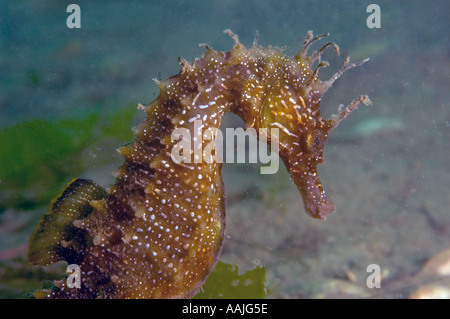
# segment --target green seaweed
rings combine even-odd
[[[110,140],[117,145],[132,139],[133,133],[129,128],[132,121],[137,112],[135,107],[129,106],[104,113],[99,106],[94,106],[88,111],[69,118],[58,118],[49,120],[39,119],[32,119],[0,130],[0,212],[9,207],[21,209],[27,209],[48,203],[67,181],[79,176],[90,165],[102,165],[105,158],[86,160],[84,150],[92,144],[102,145],[102,141]]]
[[[238,266],[219,261],[214,269],[204,284],[201,291],[193,299],[261,299],[265,298],[266,293],[265,267],[260,265],[255,266],[253,269],[247,271],[243,274],[239,274]]]
[[[93,113],[78,119],[45,120],[35,119],[20,123],[14,126],[8,127],[0,131],[0,188],[1,192],[0,199],[0,208],[7,206],[27,208],[37,203],[44,203],[52,197],[49,193],[55,193],[59,189],[61,181],[68,178],[71,172],[80,170],[80,164],[75,161],[69,160],[71,156],[88,144],[91,137],[91,130],[94,124],[98,119],[98,114]]]
[[[58,265],[50,269],[44,269],[40,267],[34,267],[25,263],[20,260],[15,261],[0,262],[0,299],[10,299],[29,298],[32,296],[32,292],[41,289],[51,287],[54,279],[59,278],[62,268]]]

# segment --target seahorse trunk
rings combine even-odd
[[[222,245],[225,227],[225,202],[220,163],[208,163],[202,158],[204,149],[208,143],[203,138],[203,133],[210,129],[218,129],[226,108],[222,103],[210,103],[220,94],[213,81],[209,81],[206,75],[193,76],[187,71],[160,84],[161,92],[159,98],[148,106],[146,120],[136,130],[137,137],[134,143],[119,150],[125,158],[125,163],[116,173],[117,181],[109,190],[109,195],[105,201],[105,210],[113,221],[104,219],[105,213],[100,210],[91,214],[81,227],[95,235],[94,244],[101,247],[101,254],[110,259],[108,263],[112,268],[114,289],[110,297],[153,298],[192,297],[199,289],[217,261]],[[190,147],[190,152],[184,148],[184,161],[174,161],[174,149],[180,141],[172,138],[172,131],[184,133],[179,137]],[[202,127],[196,127],[197,121],[201,121]],[[98,234],[98,229],[109,229]]]

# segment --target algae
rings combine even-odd
[[[137,112],[135,107],[129,106],[105,112],[98,106],[93,106],[91,110],[70,118],[42,119],[32,119],[0,130],[0,212],[9,207],[17,209],[29,209],[43,205],[47,205],[67,181],[77,177],[90,166],[103,165],[106,158],[86,158],[85,150],[92,145],[102,145],[105,140],[113,141],[116,145],[133,139],[133,133],[129,128]]]
[[[265,299],[266,293],[265,266],[257,265],[252,269],[242,274],[239,274],[238,266],[225,263],[219,260],[214,269],[204,284],[201,291],[193,299]]]
[[[16,299],[21,298],[31,298],[32,292],[38,289],[47,288],[52,286],[52,281],[60,276],[60,264],[56,265],[50,269],[42,269],[44,268],[29,265],[19,260],[15,261],[10,261],[0,262],[0,299],[12,298]]]

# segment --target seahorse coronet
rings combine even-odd
[[[234,112],[243,119],[247,128],[251,127],[272,142],[269,130],[279,129],[279,153],[302,196],[306,213],[315,218],[324,219],[336,209],[324,191],[315,167],[323,161],[323,150],[329,131],[333,128],[362,102],[368,102],[368,97],[361,97],[327,121],[320,116],[320,101],[323,94],[343,72],[364,62],[353,64],[346,60],[340,70],[328,81],[318,80],[318,69],[325,66],[320,54],[328,47],[332,47],[339,53],[338,46],[330,42],[308,57],[307,52],[310,46],[328,35],[314,36],[312,32],[308,32],[301,50],[293,57],[284,56],[283,49],[261,47],[257,42],[258,34],[249,50],[240,43],[238,36],[229,30],[224,30],[234,41],[233,49],[227,52],[219,52],[206,45],[203,57],[190,63],[180,57],[180,73],[165,80],[155,80],[160,90],[159,96],[149,105],[138,104],[138,108],[146,111],[146,119],[133,130],[137,136],[133,142],[118,149],[126,162],[113,173],[117,181],[105,191],[91,181],[78,179],[69,184],[39,223],[30,241],[30,262],[37,264],[47,264],[59,260],[76,261],[81,268],[82,286],[78,289],[70,289],[62,282],[55,282],[54,290],[36,293],[37,297],[56,298],[190,298],[196,294],[214,267],[220,255],[225,233],[225,195],[221,173],[222,163],[209,160],[199,160],[195,147],[184,158],[187,162],[175,162],[172,151],[179,140],[173,140],[174,129],[181,129],[193,135],[185,141],[203,151],[210,140],[197,142],[195,135],[199,129],[202,137],[207,129],[219,130],[225,112]],[[53,228],[61,233],[56,241],[50,239]],[[66,214],[70,217],[61,224],[58,218]],[[318,64],[315,70],[310,69],[316,60]],[[202,122],[200,129],[196,126],[197,120]],[[75,210],[77,214],[71,215],[69,210]],[[72,244],[73,250],[64,249]]]

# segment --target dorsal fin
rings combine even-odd
[[[60,260],[65,260],[70,263],[76,261],[79,257],[79,253],[87,244],[86,237],[84,231],[73,226],[73,221],[85,218],[91,213],[93,209],[89,202],[93,200],[101,200],[107,196],[106,191],[101,187],[92,181],[85,179],[74,179],[65,187],[61,194],[56,197],[52,202],[46,214],[41,217],[30,239],[29,244],[28,261],[33,264],[46,265],[51,264]]]

